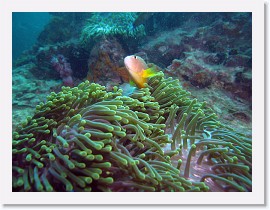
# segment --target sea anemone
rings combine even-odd
[[[57,93],[52,92],[47,98],[47,102],[39,104],[33,117],[29,117],[13,134],[13,168],[13,191],[73,191],[77,192],[86,191],[141,191],[145,192],[154,191],[251,191],[251,140],[246,136],[219,122],[213,110],[207,107],[206,102],[199,102],[180,86],[178,80],[166,78],[162,72],[151,78],[145,88],[140,89],[129,96],[122,96],[122,90],[115,86],[111,92],[106,91],[104,86],[86,81],[73,88],[63,87],[61,92]]]

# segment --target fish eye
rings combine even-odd
[[[134,56],[135,59],[137,59],[137,56]]]

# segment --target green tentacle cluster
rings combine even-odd
[[[205,102],[200,103],[195,99],[191,99],[188,92],[183,90],[179,85],[178,81],[171,78],[164,78],[161,73],[159,76],[152,78],[149,82],[149,88],[151,89],[152,95],[159,104],[165,111],[164,120],[166,127],[171,129],[172,139],[171,150],[175,150],[177,147],[181,149],[179,155],[182,165],[181,175],[188,179],[196,179],[196,171],[192,175],[191,170],[201,165],[209,170],[203,172],[198,181],[202,182],[210,177],[220,189],[226,191],[234,190],[239,191],[252,191],[251,173],[252,165],[252,143],[250,138],[244,134],[238,133],[228,126],[226,126],[217,120],[217,117],[213,110],[207,107]],[[182,162],[184,152],[187,156],[184,165]]]
[[[130,97],[122,96],[122,90],[116,87],[110,92],[106,92],[105,87],[85,81],[75,88],[63,87],[61,93],[51,93],[47,98],[47,102],[37,106],[35,115],[27,119],[18,130],[13,133],[13,191],[157,191],[208,191],[212,189],[206,180],[211,179],[224,190],[245,191],[251,191],[251,141],[243,135],[237,133],[218,122],[213,111],[207,108],[205,102],[200,103],[195,99],[191,99],[188,92],[182,89],[178,81],[168,77],[167,80],[162,73],[149,80],[148,87],[136,91]],[[193,179],[192,170],[195,160],[197,165],[206,165],[210,169],[197,179]]]

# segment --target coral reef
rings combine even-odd
[[[80,47],[76,41],[72,40],[67,42],[60,43],[53,45],[47,45],[42,47],[38,47],[33,53],[32,51],[34,58],[34,63],[37,67],[38,71],[36,76],[38,78],[54,79],[58,79],[60,78],[59,73],[56,72],[53,68],[50,62],[51,58],[52,60],[52,55],[62,55],[66,58],[67,58],[70,64],[71,68],[72,69],[76,69],[76,71],[73,71],[73,80],[85,78],[87,74],[87,60],[89,56],[89,52]]]
[[[221,89],[245,100],[251,101],[252,92],[251,83],[252,60],[251,47],[251,13],[232,13],[226,14],[224,13],[217,19],[205,26],[201,26],[189,28],[184,25],[175,29],[166,31],[162,31],[152,36],[152,38],[148,37],[148,41],[141,45],[138,50],[147,54],[149,61],[161,66],[169,75],[178,77],[180,81],[184,81],[200,88],[204,88],[213,85],[217,88]],[[240,82],[239,76],[245,75],[245,82]],[[199,21],[201,25],[205,21]]]
[[[120,36],[124,38],[144,36],[145,35],[144,30],[144,26],[142,25],[136,27],[133,24],[136,19],[137,15],[138,14],[130,12],[120,13],[116,12],[110,13],[105,12],[103,13],[94,13],[88,21],[84,27],[81,34],[81,40],[84,44],[89,42],[89,40],[97,39],[101,37],[112,36]]]
[[[190,98],[190,93],[186,91],[179,85],[179,81],[171,78],[164,78],[164,73],[160,73],[150,79],[147,86],[133,93],[130,97],[122,96],[122,90],[116,87],[110,92],[105,91],[105,87],[94,83],[84,82],[73,88],[63,87],[61,92],[57,93],[52,92],[47,98],[47,102],[39,104],[33,117],[29,117],[13,134],[13,181],[13,191],[141,191],[251,191],[252,187],[251,178],[251,140],[244,135],[235,131],[219,122],[214,112],[208,108],[205,102],[199,102],[195,99]]]
[[[85,23],[88,18],[91,17],[91,13],[85,12],[87,13],[81,12],[51,12],[50,15],[51,15],[51,19],[44,29],[40,34],[38,38],[38,44],[41,45],[55,44],[57,43],[69,41],[71,39],[79,37],[81,30],[81,28]]]
[[[124,81],[129,82],[128,74],[123,66],[123,61],[126,53],[122,46],[116,38],[104,38],[95,44],[92,49],[88,61],[88,69],[89,67],[88,76],[88,80],[98,83],[102,85],[110,86],[117,85]]]
[[[74,83],[73,81],[72,74],[73,73],[71,68],[70,63],[68,63],[66,58],[63,55],[59,54],[57,55],[53,55],[50,61],[51,64],[55,70],[59,73],[61,78],[62,78],[63,82],[64,85],[67,86],[73,87]]]
[[[247,130],[251,135],[251,110],[252,88],[252,73],[251,18],[250,13],[224,13],[212,15],[205,13],[205,20],[198,19],[198,14],[190,14],[196,18],[189,18],[179,27],[164,30],[159,30],[155,33],[147,38],[137,49],[140,53],[146,54],[147,60],[156,64],[163,68],[165,74],[179,79],[184,88],[191,91],[193,96],[202,100],[207,100],[211,106],[217,113],[220,120],[242,131]],[[198,24],[191,22],[197,20]],[[146,27],[147,35],[149,28]],[[214,15],[216,19],[211,19]],[[153,15],[155,18],[158,14]]]
[[[57,80],[47,80],[37,79],[34,75],[37,71],[37,66],[33,63],[29,63],[13,69],[12,72],[12,126],[13,130],[29,115],[33,115],[36,105],[37,105],[46,98],[46,97],[55,87],[60,85],[62,83]]]

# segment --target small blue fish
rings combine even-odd
[[[135,86],[128,83],[124,83],[120,85],[119,88],[123,90],[122,96],[123,95],[124,96],[129,96],[134,93],[134,92],[137,88]]]

